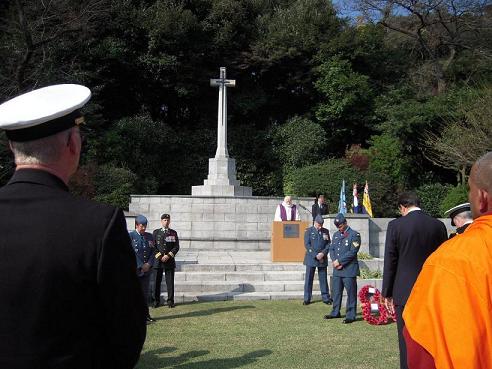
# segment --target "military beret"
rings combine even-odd
[[[170,215],[166,213],[165,213],[161,215],[161,220],[166,219],[170,219]]]
[[[135,223],[138,224],[147,225],[148,221],[146,217],[142,215],[137,215],[137,217],[135,219]]]
[[[13,98],[0,105],[0,129],[4,129],[9,140],[20,142],[34,140],[53,135],[74,126],[82,124],[84,121],[79,109],[85,105],[91,96],[91,92],[87,87],[74,84],[58,84],[34,90]]]
[[[456,226],[455,225],[453,218],[457,215],[463,212],[466,212],[471,210],[470,203],[463,203],[461,204],[456,206],[446,211],[444,215],[449,217],[452,221],[451,222],[452,226]]]
[[[342,213],[339,213],[335,218],[334,223],[337,227],[341,224],[346,223],[346,219]]]
[[[323,225],[324,221],[323,217],[321,215],[317,215],[314,220],[317,223],[321,225]]]

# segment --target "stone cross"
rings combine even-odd
[[[217,148],[215,158],[228,158],[227,141],[227,87],[235,87],[235,80],[230,80],[226,79],[226,68],[221,66],[220,71],[220,79],[211,79],[209,84],[213,87],[219,87],[218,110],[218,121],[217,144]]]

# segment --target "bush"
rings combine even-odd
[[[441,205],[444,199],[448,193],[452,185],[443,185],[439,183],[434,184],[429,184],[423,185],[417,188],[416,192],[419,197],[421,201],[421,208],[425,211],[430,215],[434,217],[442,217]]]
[[[372,271],[366,268],[362,268],[360,271],[360,274],[359,279],[380,279],[384,276],[383,275],[382,271],[378,270]]]
[[[449,209],[453,207],[462,203],[468,202],[468,191],[467,186],[463,185],[459,185],[455,187],[452,187],[442,201],[440,208],[442,215]]]
[[[329,159],[320,163],[293,170],[286,174],[284,181],[284,193],[299,196],[312,196],[318,193],[322,193],[326,194],[328,199],[335,204],[338,204],[341,185],[344,178],[346,185],[346,195],[347,207],[352,201],[352,182],[364,183],[364,174],[351,166],[345,159]],[[332,206],[329,209],[334,210],[338,205]]]
[[[94,199],[123,209],[128,209],[129,199],[130,194],[135,192],[137,179],[137,175],[127,169],[123,168],[114,167],[110,165],[104,165],[99,167],[94,177],[95,194]]]

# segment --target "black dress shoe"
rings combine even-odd
[[[154,302],[153,307],[154,308],[158,308],[160,306],[160,302]]]
[[[303,301],[303,305],[309,305],[310,303],[310,301]]]
[[[156,320],[149,316],[148,315],[147,320],[148,323],[155,322]]]
[[[328,301],[323,301],[324,304],[331,305],[333,304],[333,300],[331,299],[326,300]]]
[[[175,306],[174,302],[169,302],[168,305],[169,308],[174,308]]]
[[[347,319],[347,318],[343,320],[342,323],[345,324],[349,324],[355,322],[355,319]]]
[[[339,315],[334,316],[329,314],[327,315],[326,316],[325,314],[324,319],[330,319],[341,318],[341,316]]]

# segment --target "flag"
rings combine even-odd
[[[363,203],[363,212],[368,214],[371,217],[373,217],[371,201],[370,200],[368,186],[367,180],[364,188]]]
[[[353,204],[352,209],[353,213],[358,213],[360,212],[359,207],[358,200],[357,185],[358,184],[354,183],[353,188]]]
[[[338,209],[338,213],[346,214],[347,212],[346,204],[345,189],[345,182],[343,179],[342,184],[342,186],[340,192],[340,196]]]

